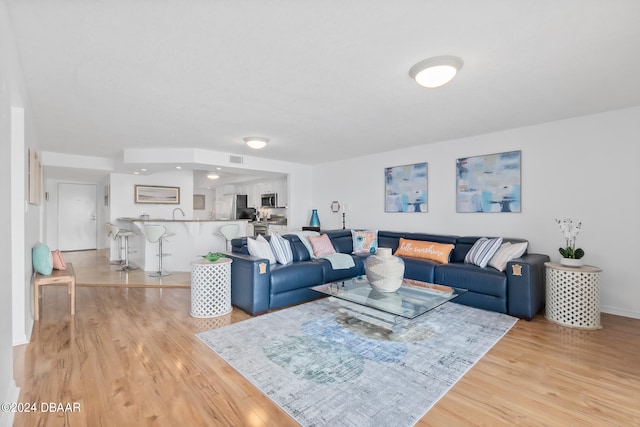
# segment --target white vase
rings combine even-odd
[[[560,264],[564,266],[571,267],[580,267],[584,264],[583,263],[582,259],[566,258],[564,258],[564,257],[560,259]]]
[[[373,289],[382,292],[395,292],[401,286],[404,275],[404,271],[405,267],[404,262],[401,258],[392,255],[391,248],[378,248],[377,253],[368,257],[365,263],[365,272],[370,285]]]

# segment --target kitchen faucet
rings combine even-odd
[[[181,208],[180,209],[179,207],[174,209],[172,215],[172,219],[175,220],[175,217],[176,211],[180,211],[180,214],[181,212],[183,217],[185,217],[186,216],[184,212]]]

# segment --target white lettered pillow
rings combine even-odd
[[[268,241],[260,234],[256,239],[247,238],[247,247],[250,255],[262,258],[268,259],[271,265],[272,264],[276,263],[276,260],[270,245]]]
[[[498,250],[491,259],[488,264],[490,266],[500,271],[504,271],[508,262],[514,259],[521,257],[525,252],[529,242],[525,242],[512,244],[509,242],[505,242]]]

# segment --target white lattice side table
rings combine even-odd
[[[601,329],[600,314],[599,274],[602,270],[593,266],[568,267],[552,262],[546,262],[546,303],[545,316],[548,320],[565,326],[586,329]]]
[[[231,266],[232,260],[228,258],[221,258],[213,263],[203,259],[192,264],[191,279],[191,316],[201,318],[206,318],[220,316],[230,313],[232,309],[231,304]]]

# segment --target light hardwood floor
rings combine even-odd
[[[248,315],[237,308],[227,317],[215,319],[195,319],[190,316],[189,274],[177,274],[161,280],[146,278],[143,272],[115,273],[103,252],[65,253],[66,258],[74,263],[78,279],[76,316],[71,318],[66,287],[48,286],[43,289],[40,321],[35,323],[31,343],[14,349],[14,372],[16,383],[21,390],[20,401],[37,403],[38,413],[16,413],[14,426],[297,426],[293,420],[196,338],[195,333],[246,319]],[[581,426],[591,425],[640,426],[640,320],[608,315],[602,317],[603,329],[599,331],[581,331],[552,324],[539,315],[532,322],[521,321],[493,348],[418,422],[418,426],[484,425]],[[40,412],[43,402],[81,405],[79,412]]]

